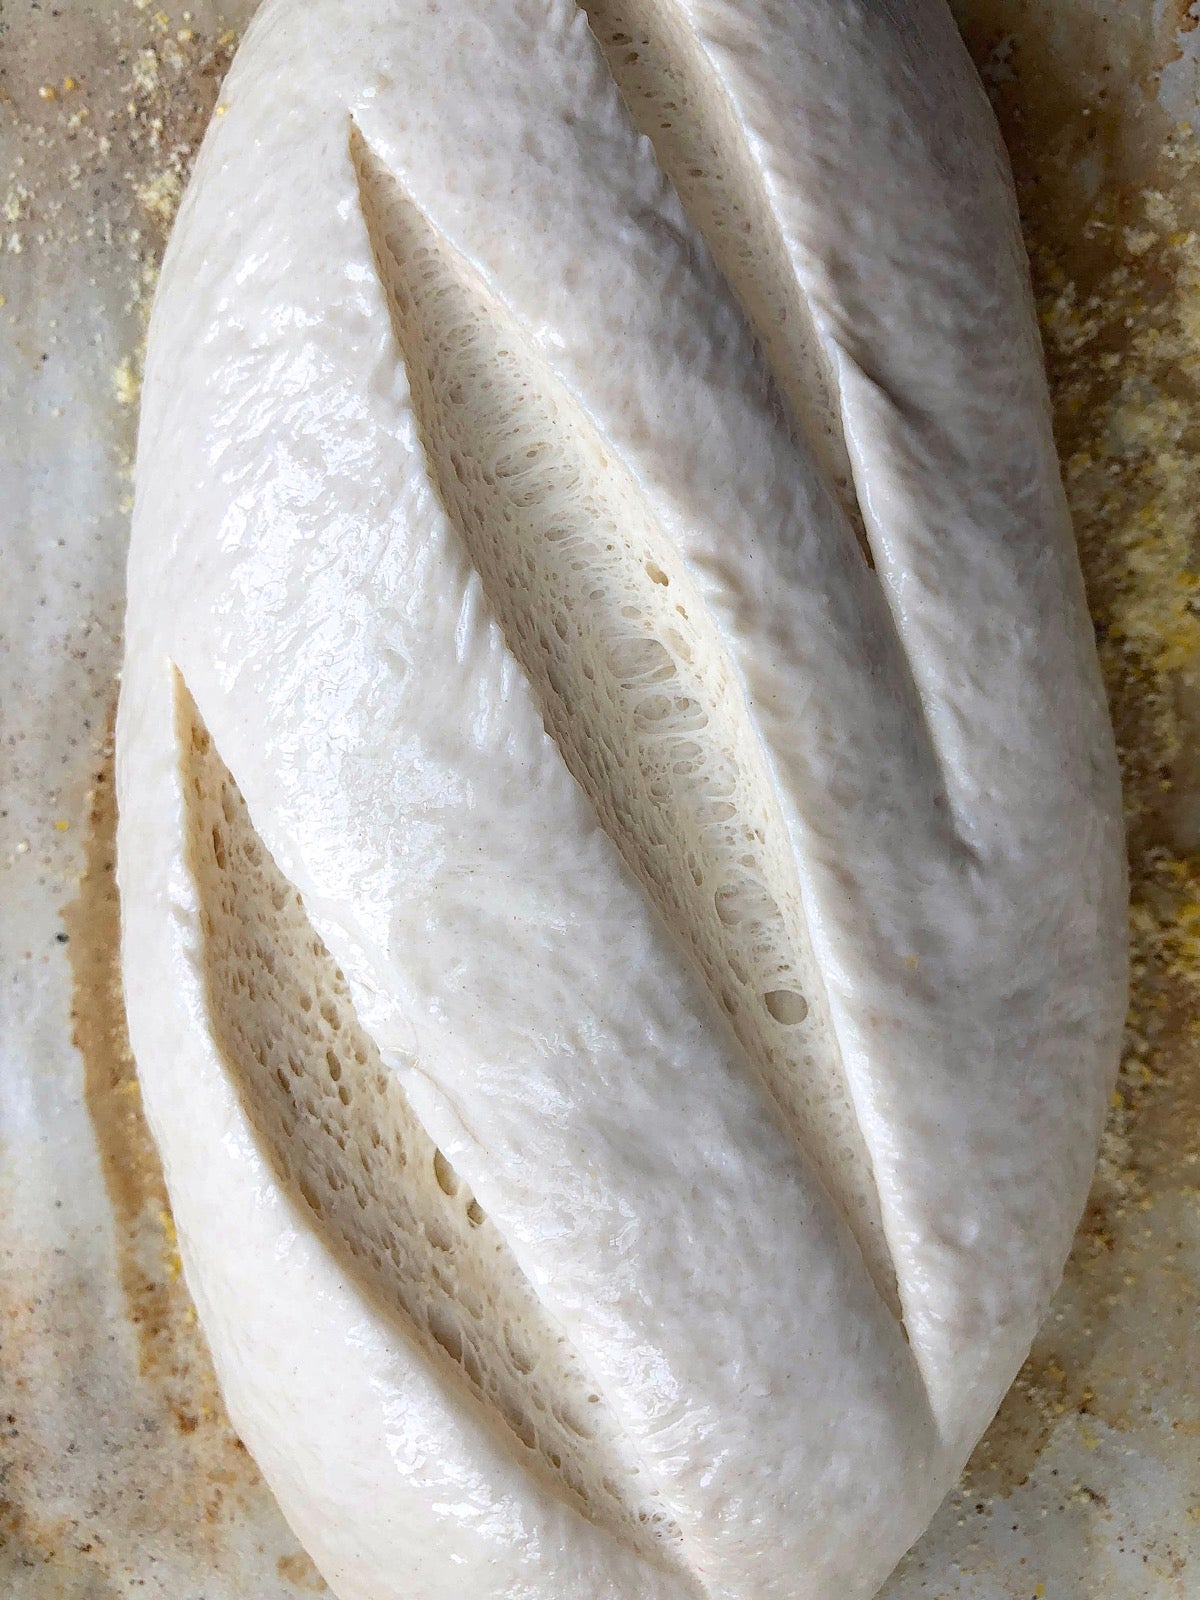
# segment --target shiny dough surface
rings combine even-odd
[[[569,4],[511,0],[386,5],[278,0],[258,14],[232,71],[169,248],[151,330],[140,440],[118,756],[124,976],[132,1040],[197,1306],[233,1418],[307,1549],[344,1600],[868,1597],[927,1522],[1018,1369],[1057,1280],[1090,1178],[1124,1011],[1124,876],[1115,760],[1053,444],[1015,207],[989,107],[941,4]]]

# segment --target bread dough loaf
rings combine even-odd
[[[131,1034],[195,1300],[233,1417],[294,1527],[341,1600],[849,1600],[870,1595],[928,1520],[1017,1371],[1058,1277],[1088,1186],[1124,1005],[1123,849],[1114,753],[1052,440],[1014,202],[991,114],[941,0],[593,0],[588,16],[566,0],[267,0],[241,50],[177,224],[154,309],[145,382],[118,745],[123,958]]]

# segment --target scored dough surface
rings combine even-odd
[[[147,361],[119,742],[125,977],[133,1042],[198,1307],[236,1423],[336,1593],[366,1597],[866,1597],[922,1528],[1014,1375],[1059,1273],[1089,1176],[1124,1005],[1122,850],[1114,760],[1052,444],[1013,204],[988,107],[940,6],[594,4],[518,0],[362,7],[274,0],[259,14],[231,75],[165,263]]]

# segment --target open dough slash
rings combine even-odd
[[[180,679],[177,709],[188,838],[186,855],[200,895],[201,969],[214,1039],[250,1119],[281,1179],[313,1212],[314,1228],[383,1302],[408,1320],[415,1342],[448,1359],[488,1413],[528,1452],[526,1460],[585,1514],[650,1558],[665,1561],[681,1537],[641,1474],[636,1458],[575,1352],[532,1293],[498,1231],[417,1120],[398,1082],[357,1020],[343,976],[305,915],[302,899],[280,873],[250,822],[246,806]]]
[[[1007,387],[1027,449],[970,472],[989,404],[967,352],[914,391],[905,372],[962,272],[1022,323],[1010,198],[945,29],[919,0],[911,38],[880,5],[848,32],[843,6],[689,10],[742,145],[727,173],[730,215],[766,232],[763,207],[800,192],[810,209],[774,216],[818,341],[760,338],[798,415],[784,417],[745,318],[771,314],[701,237],[723,217],[689,219],[622,101],[580,12],[563,0],[459,0],[356,8],[268,0],[233,70],[164,268],[145,389],[121,727],[122,880],[131,1029],[203,1319],[251,1446],[320,1564],[348,1596],[394,1593],[388,1529],[401,1529],[421,1596],[670,1595],[701,1587],[724,1600],[866,1595],[922,1526],[1017,1367],[1060,1267],[1085,1187],[1120,1021],[1120,809],[1027,328]],[[676,1527],[679,1577],[577,1513],[549,1452],[536,1472],[511,1418],[443,1403],[465,1385],[408,1314],[382,1333],[335,1273],[327,1228],[245,1149],[204,1006],[193,880],[183,864],[165,662],[176,661],[262,842],[345,982],[360,1027],[461,1193],[469,1192],[612,1422],[600,1445],[647,1488],[617,1482],[629,1528]],[[887,216],[819,181],[823,162],[848,179],[846,122],[823,152],[813,130],[860,68],[904,124],[914,79],[919,113],[985,151],[979,182],[1008,249],[977,265],[951,206],[925,280]],[[864,130],[890,207],[935,144],[887,139]],[[837,287],[839,205],[853,199],[851,301],[821,300],[812,271]],[[231,1206],[205,1159],[249,1214],[261,1284],[229,1257]],[[855,550],[836,421],[880,571]],[[325,1286],[307,1330],[296,1259]],[[962,427],[940,427],[939,388],[964,396]],[[356,1367],[333,1382],[321,1362],[361,1343]],[[290,1219],[287,1250],[263,1219],[271,1205]],[[293,1331],[294,1363],[270,1332],[272,1316]],[[430,1462],[432,1428],[445,1432],[450,1465]],[[374,1396],[424,1393],[413,1413]],[[951,344],[972,331],[949,303]],[[746,161],[762,178],[739,203]]]
[[[432,480],[481,580],[488,602],[535,693],[550,733],[608,835],[692,960],[798,1142],[855,1235],[880,1294],[898,1316],[899,1304],[869,1156],[859,1128],[805,923],[800,882],[772,775],[753,725],[742,684],[692,577],[620,462],[612,460],[593,425],[478,277],[352,130],[351,145],[366,221],[388,297]]]

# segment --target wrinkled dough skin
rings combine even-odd
[[[1056,461],[1012,192],[990,113],[941,0],[592,0],[586,15],[566,0],[267,0],[240,51],[171,240],[152,323],[142,415],[118,749],[123,960],[131,1033],[194,1296],[233,1418],[298,1534],[342,1600],[867,1600],[929,1519],[1016,1372],[1057,1281],[1085,1195],[1115,1061],[1125,993],[1123,850],[1115,759]]]

